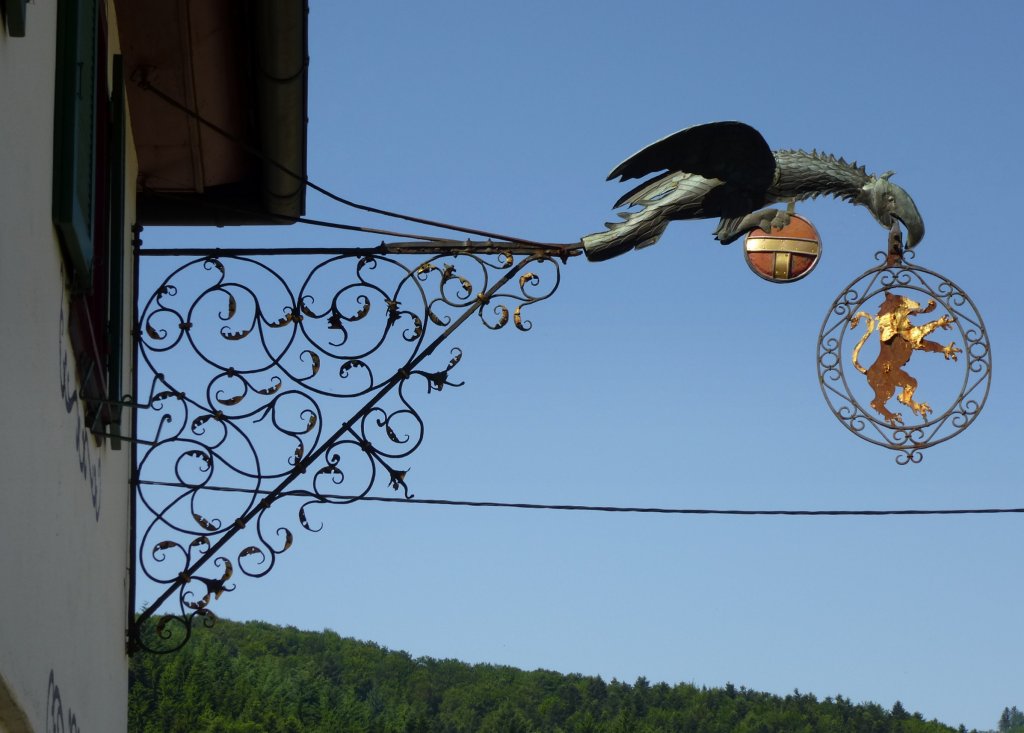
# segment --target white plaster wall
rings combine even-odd
[[[56,0],[36,0],[28,5],[27,36],[13,39],[0,29],[0,681],[9,704],[0,708],[0,731],[25,729],[22,713],[31,730],[124,731],[127,718],[127,661],[123,639],[127,621],[128,489],[130,446],[124,442],[120,451],[98,446],[84,429],[82,404],[64,398],[77,390],[73,359],[64,329],[68,310],[60,250],[51,216],[51,195],[56,13]],[[114,7],[108,2],[110,52],[118,48]],[[133,155],[129,152],[128,189],[137,174]],[[127,203],[127,221],[134,221],[134,200]],[[134,296],[125,291],[125,308],[129,308]]]

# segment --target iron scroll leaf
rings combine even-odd
[[[820,386],[830,410],[848,430],[864,440],[898,452],[896,459],[900,465],[922,461],[922,451],[957,436],[977,419],[987,399],[991,379],[992,359],[988,335],[978,309],[966,293],[950,279],[908,261],[912,255],[898,246],[876,256],[884,262],[857,277],[837,296],[827,312],[818,337],[817,367]],[[894,304],[902,304],[901,321],[916,337],[917,345],[906,344],[894,363],[885,363],[883,341],[898,342],[903,338],[893,329]],[[872,367],[864,367],[871,355],[859,353],[863,345],[877,342],[878,357]],[[930,357],[912,356],[917,350],[939,352]],[[887,374],[881,379],[871,373],[873,368]],[[940,391],[939,382],[951,385]],[[928,380],[913,377],[928,374]],[[939,396],[941,402],[929,398]]]
[[[148,384],[150,410],[137,413],[137,570],[155,592],[129,628],[129,648],[167,653],[187,643],[194,621],[214,622],[213,603],[241,579],[266,576],[296,540],[295,530],[320,531],[322,506],[350,503],[383,488],[410,498],[407,460],[422,443],[426,427],[415,404],[423,395],[462,385],[454,375],[463,353],[445,342],[464,323],[475,318],[492,331],[509,325],[528,332],[530,307],[552,296],[560,283],[560,264],[548,251],[520,255],[500,251],[495,254],[441,253],[418,258],[365,253],[315,257],[290,255],[181,257],[141,303],[137,337],[140,383]]]

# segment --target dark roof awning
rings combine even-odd
[[[305,178],[308,69],[307,0],[114,0],[128,86],[129,113],[139,165],[138,222],[149,225],[225,225],[287,223],[305,212],[305,186],[289,172]],[[229,134],[230,138],[210,128],[137,83],[141,79]]]

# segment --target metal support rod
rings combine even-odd
[[[253,247],[245,248],[148,248],[141,251],[142,256],[172,257],[178,256],[206,257],[237,256],[306,255],[323,256],[452,255],[466,254],[481,255],[506,253],[513,255],[545,255],[557,257],[564,263],[568,257],[580,255],[583,251],[582,246],[575,244],[526,245],[515,243],[496,242],[491,240],[473,240],[457,241],[446,242],[419,241],[384,243],[371,247],[298,247],[276,248]]]
[[[898,266],[903,260],[903,249],[902,231],[899,223],[895,218],[889,230],[888,241],[888,247],[887,264],[890,266]]]
[[[136,559],[137,535],[137,507],[139,483],[138,448],[134,438],[138,435],[139,425],[138,410],[132,410],[131,463],[129,485],[129,548],[128,571],[128,599],[126,639],[126,651],[131,656],[137,649],[137,627],[135,619],[137,584],[136,578],[138,570]],[[142,226],[136,223],[132,228],[133,237],[131,241],[132,251],[132,319],[128,341],[131,349],[131,366],[132,396],[137,398],[139,381],[139,358],[140,342],[138,324],[139,316],[140,258]]]

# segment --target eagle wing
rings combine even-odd
[[[608,180],[618,177],[622,181],[642,177],[658,171],[695,173],[705,178],[722,180],[737,189],[762,193],[770,187],[774,178],[776,163],[770,148],[759,132],[747,124],[736,121],[723,121],[694,126],[679,131],[647,146],[618,165],[608,176]]]

